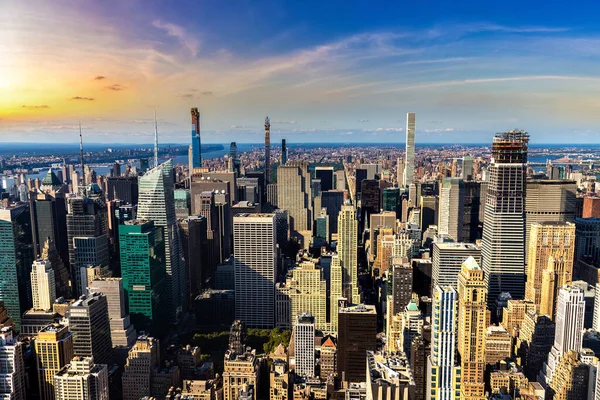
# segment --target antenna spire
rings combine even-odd
[[[82,179],[83,185],[85,188],[86,182],[85,170],[84,165],[84,157],[82,139],[82,134],[81,121],[79,121],[79,126],[80,146],[80,155],[81,163]]]
[[[158,131],[157,127],[156,110],[154,110],[155,133],[154,142],[154,168],[158,167]]]

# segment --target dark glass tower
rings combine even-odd
[[[199,168],[202,166],[201,151],[200,123],[200,114],[197,108],[191,108],[191,115],[192,129],[191,133],[192,139],[192,155],[193,159],[192,166],[194,168]]]

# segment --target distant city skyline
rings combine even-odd
[[[597,14],[599,4],[589,3],[566,9],[563,3],[546,2],[543,10],[525,3],[513,1],[498,3],[467,1],[451,5],[444,2],[410,3],[403,6],[346,2],[342,8],[335,2],[244,2],[239,0],[211,3],[184,1],[173,3],[135,0],[117,4],[62,0],[51,2],[6,0],[0,20],[0,34],[3,38],[0,60],[0,141],[71,142],[80,119],[88,142],[152,142],[154,108],[157,112],[162,143],[189,143],[189,109],[197,106],[201,113],[202,143],[261,142],[264,116],[271,116],[273,143],[286,137],[291,143],[324,141],[361,143],[395,141],[404,136],[406,112],[415,111],[419,118],[415,143],[451,142],[456,143],[489,142],[493,133],[518,128],[530,131],[532,143],[584,143],[598,140],[597,105],[600,30],[588,17]]]

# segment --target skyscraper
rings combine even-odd
[[[438,212],[438,233],[448,235],[457,242],[461,242],[463,239],[462,235],[463,231],[464,186],[462,178],[443,178],[440,192]]]
[[[485,342],[484,343],[487,326],[487,312],[486,308],[487,294],[486,284],[484,278],[484,273],[473,257],[469,257],[462,265],[458,281],[458,297],[459,301],[458,314],[458,343],[457,348],[461,363],[461,376],[460,395],[461,399],[484,399]]]
[[[315,377],[315,320],[311,313],[304,313],[296,316],[294,327],[294,334],[295,358],[296,362],[295,367],[295,371],[297,375],[307,377]]]
[[[95,364],[93,357],[74,357],[71,362],[61,369],[55,377],[55,400],[109,400],[108,370],[107,365]]]
[[[460,367],[456,358],[457,326],[458,300],[456,290],[451,286],[436,286],[433,293],[432,343],[430,356],[428,358],[427,381],[430,385],[430,398],[434,400],[453,400],[460,398],[460,384],[461,380]]]
[[[270,177],[271,173],[270,168],[270,120],[268,116],[265,119],[265,126],[264,124],[265,130],[265,192],[266,194],[266,187],[270,182]]]
[[[473,159],[470,155],[465,155],[462,159],[462,179],[465,181],[470,181],[474,180],[473,171]]]
[[[233,218],[234,244],[234,266],[236,306],[236,317],[250,327],[270,329],[274,326],[275,290],[275,283],[277,264],[276,233],[275,214],[239,214]]]
[[[492,306],[501,292],[510,292],[513,298],[523,298],[525,286],[525,182],[526,173],[527,153],[529,137],[526,132],[516,130],[504,133],[497,133],[492,144],[492,155],[489,169],[489,180],[485,204],[485,214],[482,245],[483,268],[488,286],[488,302]]]
[[[129,352],[122,377],[123,395],[123,400],[136,400],[150,395],[152,371],[158,366],[160,361],[159,346],[159,341],[155,338],[144,336],[140,336]]]
[[[457,289],[458,277],[462,268],[462,264],[468,257],[473,257],[478,264],[481,262],[481,249],[476,244],[466,243],[444,242],[440,243],[433,243],[432,252],[432,286],[438,285],[443,287],[447,286],[451,286]]]
[[[290,230],[298,232],[306,231],[311,229],[312,215],[311,189],[310,180],[310,174],[308,170],[308,163],[304,161],[288,161],[285,166],[279,166],[277,170],[277,191],[278,199],[277,203],[279,208],[289,211],[290,223]]]
[[[321,190],[325,191],[334,190],[334,168],[327,166],[316,166],[315,169],[315,177],[321,180]]]
[[[56,289],[54,272],[50,263],[48,260],[38,260],[33,263],[31,275],[31,284],[33,304],[33,308],[36,310],[50,311],[56,298]]]
[[[166,283],[165,239],[163,231],[165,227],[155,226],[154,222],[146,220],[134,220],[120,226],[119,230],[121,258],[121,269],[123,281],[123,288],[128,299],[129,309],[134,325],[139,329],[154,331],[164,325],[165,314],[163,310],[171,305],[163,300],[167,288]]]
[[[17,338],[11,327],[5,327],[0,330],[0,398],[14,400],[24,400],[27,398],[26,385],[26,374],[23,356],[23,344]]]
[[[414,180],[414,164],[415,142],[416,120],[416,114],[412,112],[407,113],[406,125],[405,134],[406,132],[405,154],[405,158],[403,180],[403,187],[408,187]],[[410,199],[414,201],[416,199]]]
[[[106,364],[110,363],[112,356],[112,345],[106,296],[99,294],[95,294],[88,296],[83,296],[68,307],[67,316],[69,323],[69,329],[73,334],[73,351],[75,356],[92,357],[102,364]]]
[[[287,161],[288,157],[288,152],[286,144],[286,139],[282,139],[281,146],[281,152],[280,163],[281,165],[285,165]]]
[[[358,263],[357,259],[358,241],[358,222],[356,218],[354,206],[350,205],[343,205],[338,217],[338,238],[337,249],[343,272],[343,296],[355,304],[360,303],[360,298],[358,284]]]
[[[39,332],[35,341],[35,350],[39,391],[41,400],[55,400],[54,381],[54,376],[66,365],[73,359],[73,342],[72,333],[69,332],[68,325],[58,324],[53,324],[44,328]]]
[[[290,306],[290,321],[295,324],[297,316],[306,312],[310,313],[316,328],[320,330],[327,330],[327,282],[326,282],[323,269],[318,266],[312,261],[304,261],[287,273],[288,277],[286,281],[286,286],[289,290]]]
[[[201,148],[200,125],[200,114],[197,108],[193,107],[195,108],[191,108],[191,120],[192,128],[191,132],[192,146],[192,165],[190,165],[190,168],[202,168]]]
[[[175,215],[173,185],[174,179],[172,161],[169,160],[148,172],[140,178],[139,189],[138,219],[153,220],[155,227],[163,227],[166,265],[166,277],[165,304],[169,304],[168,309],[171,322],[176,323],[179,319],[183,310],[184,302],[187,298],[185,280],[185,267],[182,257],[181,243]]]
[[[359,304],[360,305],[339,308],[338,319],[339,326],[338,335],[337,372],[338,376],[342,381],[361,382],[365,380],[366,376],[366,362],[365,351],[376,351],[377,319],[376,306]]]
[[[554,304],[559,289],[572,280],[575,243],[575,224],[568,222],[545,222],[532,224],[528,255],[526,291],[525,297],[536,305],[536,311],[539,312],[543,297],[550,296],[550,301]],[[548,268],[550,257],[556,261],[554,274],[556,278],[550,293],[542,293],[542,284],[544,271]],[[553,314],[548,316],[553,319]]]

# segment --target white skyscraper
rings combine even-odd
[[[11,328],[5,327],[0,332],[0,399],[15,400],[24,400],[27,398],[26,389],[26,375],[23,357],[22,343],[18,341]]]
[[[94,364],[93,357],[74,357],[70,364],[66,365],[55,377],[55,396],[56,400],[109,400],[108,376],[107,365],[98,364]]]
[[[343,271],[343,296],[353,303],[358,304],[361,302],[357,284],[358,270],[357,251],[358,247],[358,223],[353,205],[343,205],[338,217],[338,236],[337,249]]]
[[[50,262],[47,260],[39,260],[32,263],[31,280],[33,307],[36,310],[50,311],[56,298],[56,294],[55,275]]]
[[[315,377],[315,320],[311,313],[305,313],[297,316],[294,328],[295,371],[296,375],[308,377]]]
[[[174,182],[172,161],[169,160],[144,174],[139,180],[138,219],[146,219],[154,221],[155,226],[159,226],[164,228],[167,281],[167,300],[164,304],[170,304],[169,311],[170,319],[174,324],[178,321],[183,311],[184,302],[187,297],[185,279],[185,266],[183,262],[181,245],[175,212],[173,182]]]
[[[416,114],[412,112],[407,113],[406,126],[406,141],[405,164],[403,179],[403,186],[407,187],[413,182],[414,178],[414,164],[415,142],[416,118]]]
[[[427,373],[431,399],[442,400],[455,400],[456,396],[456,385],[460,385],[460,367],[456,361],[458,298],[456,290],[451,286],[436,286],[433,295],[432,343],[431,352],[428,358]]]
[[[456,242],[462,242],[462,238],[464,207],[463,184],[462,178],[443,178],[441,188],[439,202],[438,234],[447,234]]]
[[[554,344],[538,378],[539,382],[546,386],[550,384],[557,366],[563,355],[571,350],[580,351],[582,346],[584,327],[585,303],[585,293],[580,287],[566,285],[559,290],[559,294],[557,302],[555,335]]]
[[[275,214],[239,214],[233,217],[235,297],[236,319],[243,321],[248,327],[269,329],[274,327],[276,260],[277,255],[276,244],[276,231]]]

